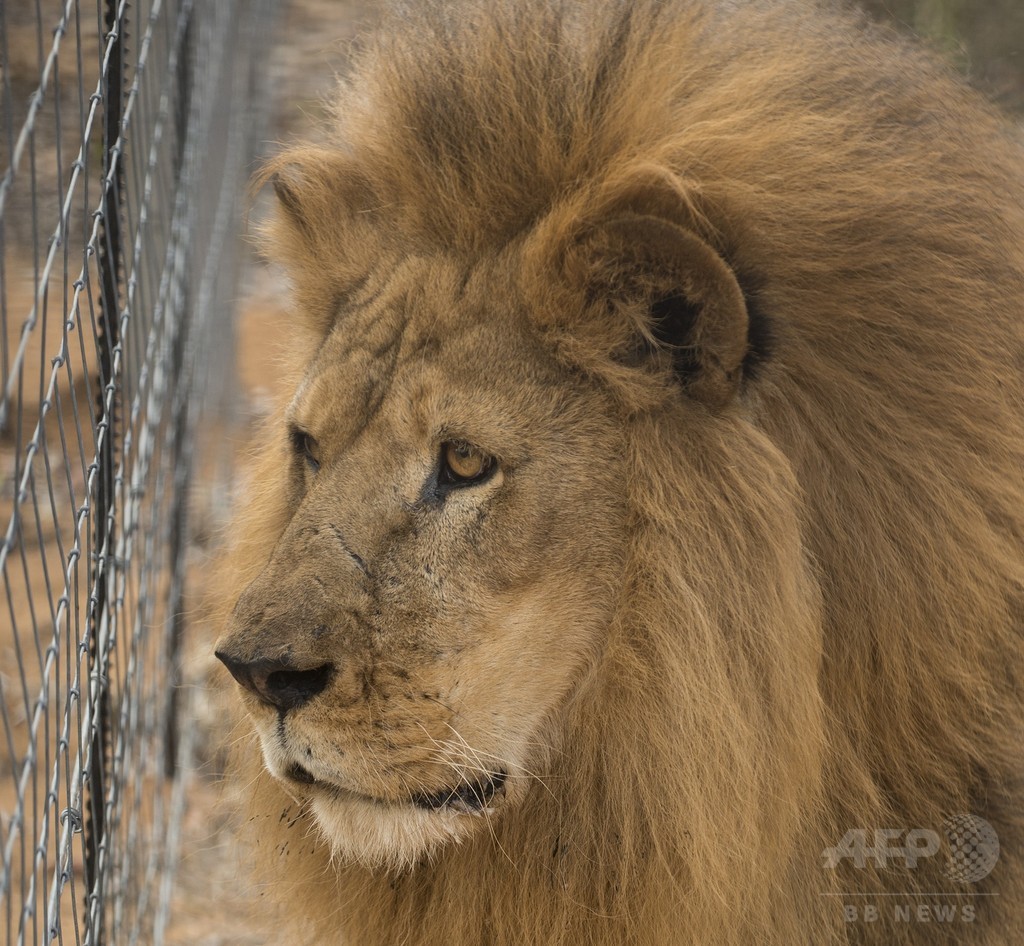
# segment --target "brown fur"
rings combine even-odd
[[[1024,471],[1024,160],[996,117],[924,54],[843,16],[801,3],[479,1],[429,5],[393,18],[364,51],[342,93],[328,145],[292,148],[268,168],[283,202],[271,245],[292,270],[298,308],[316,338],[288,417],[320,442],[315,476],[292,453],[281,418],[236,526],[239,605],[220,648],[237,657],[337,666],[325,693],[284,717],[245,696],[273,773],[254,775],[253,820],[269,883],[293,921],[312,923],[318,942],[372,944],[635,944],[1016,943],[1024,941],[1021,800]],[[1001,837],[1000,863],[974,887],[946,880],[940,856],[906,868],[825,869],[821,853],[852,828],[934,828],[959,811],[986,817]],[[435,502],[425,493],[442,440],[466,438],[501,461],[495,478]],[[509,770],[507,789],[483,815],[413,811],[409,795],[500,767]],[[893,922],[893,903],[973,908],[974,922]],[[284,776],[302,758],[320,777],[379,800],[334,799]],[[880,921],[845,923],[843,905],[878,904]]]

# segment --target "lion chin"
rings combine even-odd
[[[252,738],[236,741],[265,888],[313,928],[287,941],[368,946],[762,946],[1024,942],[1024,836],[1021,723],[1024,712],[1024,160],[1018,139],[973,92],[918,48],[817,0],[424,0],[404,5],[360,51],[320,143],[289,147],[264,169],[279,199],[266,244],[292,277],[295,304],[272,344],[302,349],[239,505],[219,656],[233,680]],[[946,828],[984,823],[980,854]],[[974,853],[970,885],[948,864]],[[923,906],[957,925],[917,920]]]
[[[333,858],[342,862],[360,863],[369,868],[400,872],[431,856],[444,845],[461,842],[481,828],[473,819],[488,819],[507,802],[507,773],[500,771],[430,792],[417,792],[405,797],[391,798],[376,797],[318,779],[294,762],[278,773],[273,760],[274,753],[265,751],[268,771],[278,779],[290,795],[299,787],[320,832],[329,845]]]
[[[468,822],[469,817],[487,818],[493,809],[482,805],[447,805],[437,808],[424,808],[414,803],[389,803],[344,792],[336,795],[329,790],[311,798],[311,809],[318,827],[329,844],[334,857],[344,862],[360,863],[372,869],[383,869],[401,872],[411,867],[447,844],[461,842],[479,827]],[[467,791],[476,791],[467,786]]]
[[[460,774],[457,780],[438,788],[361,790],[349,780],[316,774],[292,758],[282,747],[276,729],[259,733],[262,753],[267,772],[281,785],[284,792],[311,814],[319,832],[328,845],[334,860],[399,873],[432,856],[446,845],[460,842],[487,828],[487,822],[509,804],[516,805],[522,792],[516,789],[524,779],[509,772],[509,764],[493,762],[487,768]]]

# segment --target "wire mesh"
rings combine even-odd
[[[201,434],[228,411],[233,341],[229,315],[237,271],[237,217],[262,118],[262,66],[276,0],[0,0],[0,170],[0,579],[0,741],[0,927],[9,943],[160,943],[166,923],[191,754],[186,699],[180,686],[190,485],[205,456]]]

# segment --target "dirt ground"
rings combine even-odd
[[[260,892],[249,882],[244,847],[236,842],[235,830],[245,806],[225,776],[226,736],[221,723],[231,716],[234,684],[212,656],[213,644],[221,629],[204,620],[201,611],[191,625],[187,677],[193,696],[188,724],[197,730],[196,769],[188,774],[185,815],[181,827],[181,847],[165,942],[174,946],[260,946],[277,942],[270,933],[271,922],[261,904]],[[247,289],[239,304],[238,373],[244,395],[239,428],[232,438],[238,479],[246,450],[278,393],[274,385],[279,355],[272,341],[288,318],[286,289],[282,276],[252,254],[242,281]],[[219,488],[216,480],[199,484],[194,502],[198,515],[206,519],[213,533],[224,530],[227,505],[207,492]],[[205,567],[216,552],[217,538],[203,551],[197,550],[190,571],[196,598],[218,593],[204,582]]]

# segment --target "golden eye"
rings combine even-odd
[[[442,443],[442,479],[449,484],[467,483],[480,480],[490,472],[494,463],[493,459],[469,444],[459,441]]]

